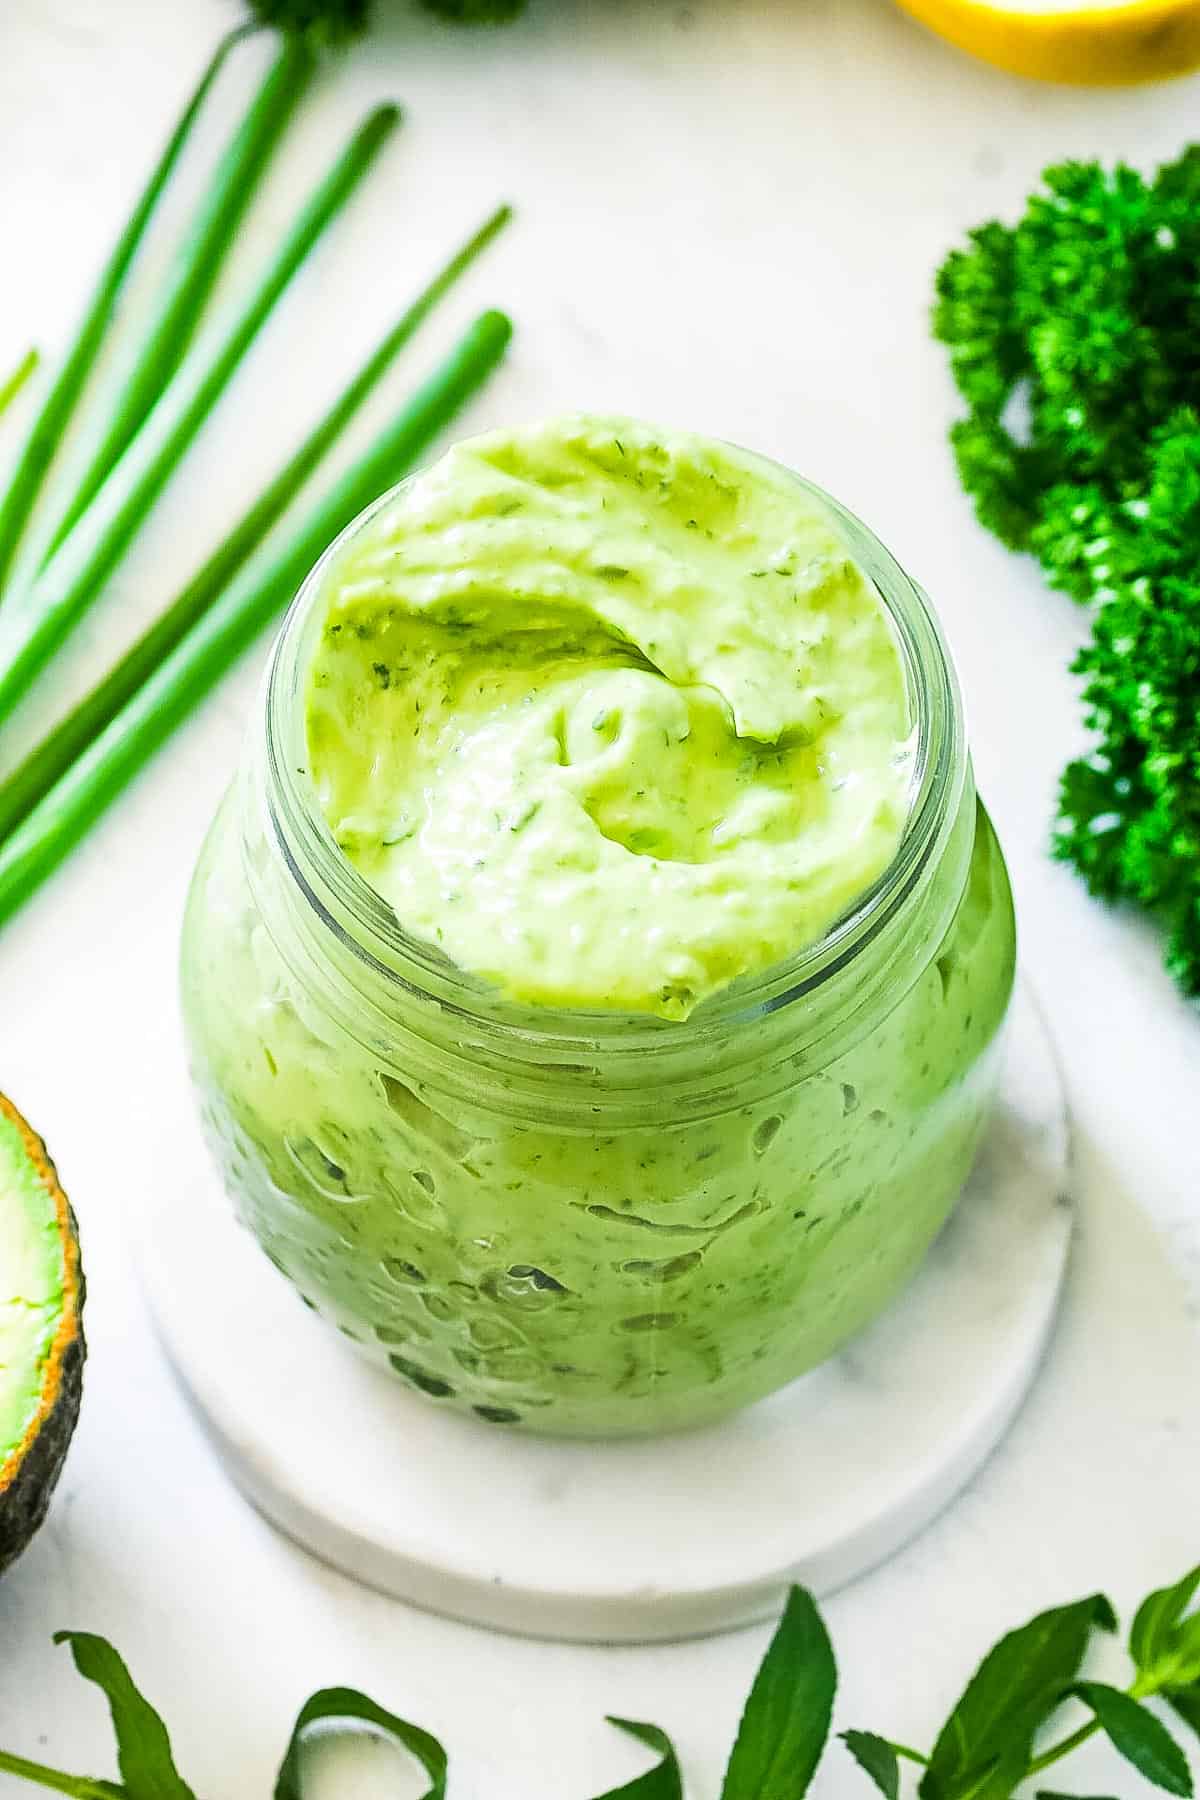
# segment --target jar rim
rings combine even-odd
[[[318,928],[349,953],[368,980],[400,995],[435,1001],[490,1034],[537,1042],[559,1052],[581,1042],[613,1050],[635,1050],[668,1037],[681,1050],[695,1038],[792,1005],[830,982],[888,926],[935,859],[956,815],[967,767],[965,728],[959,687],[944,635],[928,598],[871,530],[834,496],[784,465],[734,444],[735,454],[785,476],[827,509],[887,611],[903,659],[914,723],[915,746],[905,822],[895,853],[885,869],[816,940],[767,968],[739,978],[702,1002],[683,1021],[652,1014],[524,1004],[509,1000],[483,979],[455,964],[432,944],[406,931],[392,910],[339,848],[320,807],[308,764],[303,696],[312,650],[324,616],[320,605],[327,571],[346,545],[415,478],[415,472],[388,490],[345,527],[306,576],[288,611],[268,662],[263,691],[266,731],[267,808],[271,830],[305,908]]]

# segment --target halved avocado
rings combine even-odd
[[[86,1348],[82,1328],[84,1286],[75,1219],[44,1145],[8,1100],[0,1094],[0,1573],[20,1554],[43,1521],[77,1421]]]

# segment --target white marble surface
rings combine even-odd
[[[508,302],[519,325],[513,356],[470,422],[576,405],[634,409],[751,442],[822,480],[867,517],[937,597],[964,676],[980,775],[1014,868],[1026,961],[1062,1043],[1079,1127],[1080,1247],[1047,1373],[1005,1447],[954,1509],[909,1551],[828,1605],[844,1672],[840,1721],[926,1737],[974,1656],[998,1630],[1050,1600],[1106,1584],[1120,1605],[1195,1559],[1200,1545],[1200,1409],[1195,1402],[1200,1292],[1199,1022],[1170,989],[1147,932],[1096,907],[1043,852],[1053,779],[1080,729],[1066,666],[1080,621],[971,523],[941,442],[952,399],[924,322],[932,264],[968,224],[1015,206],[1043,162],[1069,154],[1155,159],[1176,152],[1200,117],[1200,82],[1107,95],[1038,89],[962,62],[876,0],[535,0],[528,19],[508,34],[467,38],[387,6],[374,39],[321,88],[249,226],[226,292],[245,279],[328,147],[369,98],[396,93],[410,105],[409,125],[355,213],[301,283],[81,641],[0,748],[4,766],[50,709],[79,689],[209,544],[245,482],[266,471],[447,243],[503,194],[520,204],[520,224],[405,365],[415,370],[474,303]],[[240,1800],[265,1795],[292,1713],[314,1685],[346,1680],[444,1734],[454,1750],[457,1800],[582,1800],[640,1765],[602,1719],[608,1710],[657,1719],[676,1730],[696,1800],[710,1800],[765,1628],[683,1647],[618,1652],[500,1640],[359,1590],[276,1537],[228,1487],[162,1363],[137,1290],[125,1225],[151,1172],[147,1130],[180,1081],[174,994],[175,934],[189,862],[233,760],[253,667],[226,684],[0,944],[0,1082],[47,1132],[82,1218],[92,1290],[90,1380],[83,1426],[48,1530],[0,1590],[0,1743],[108,1774],[104,1711],[48,1640],[59,1625],[111,1633],[173,1721],[180,1758],[198,1792]],[[6,0],[0,11],[0,343],[16,355],[32,332],[52,350],[187,86],[232,8],[219,0]],[[318,1793],[370,1792],[373,1768],[335,1760],[316,1771]],[[1072,1771],[1072,1787],[1136,1789],[1097,1752]],[[819,1780],[825,1797],[865,1791],[837,1755]]]

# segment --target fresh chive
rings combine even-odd
[[[42,561],[46,563],[91,502],[180,366],[213,286],[266,165],[313,76],[317,60],[298,36],[288,35],[239,126],[219,160],[172,265],[131,371],[123,379],[118,405],[43,552]],[[233,39],[243,35],[239,30],[222,44],[188,112],[194,114]],[[149,213],[181,145],[173,141],[151,184]],[[190,118],[181,121],[185,138]]]
[[[224,37],[188,102],[95,286],[72,344],[30,430],[0,506],[0,588],[80,392],[93,365],[115,307],[117,297],[161,195],[176,164],[209,91],[233,45],[246,34],[244,26]]]
[[[192,371],[182,370],[71,537],[32,584],[0,618],[0,720],[9,711],[94,599],[239,365],[274,306],[315,242],[363,177],[400,118],[397,108],[385,105],[367,117],[334,167],[310,196],[271,265],[210,362]]]
[[[39,365],[39,352],[34,348],[30,348],[12,373],[0,385],[0,417],[4,413]]]
[[[162,663],[220,594],[284,511],[334,441],[433,308],[510,220],[511,208],[500,207],[438,273],[396,323],[318,425],[167,610],[99,684],[0,786],[0,841],[8,836]]]
[[[283,549],[248,566],[0,849],[0,921],[6,920],[58,865],[157,748],[288,601],[325,547],[359,512],[402,475],[499,362],[511,336],[511,323],[502,313],[488,312],[479,317],[444,361],[370,447],[315,506]]]

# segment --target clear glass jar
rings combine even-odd
[[[908,823],[892,866],[818,944],[706,1001],[685,1022],[516,1007],[409,936],[334,845],[304,770],[304,676],[320,621],[321,564],[296,599],[272,659],[241,771],[210,832],[193,883],[185,927],[182,986],[192,1066],[207,1134],[239,1216],[305,1301],[379,1364],[432,1400],[505,1427],[592,1436],[664,1431],[708,1421],[765,1395],[822,1361],[879,1313],[917,1268],[961,1192],[989,1112],[1014,965],[1013,907],[1002,855],[973,785],[958,691],[940,632],[924,597],[863,525],[823,495],[890,611],[903,652],[917,726],[916,768]]]

